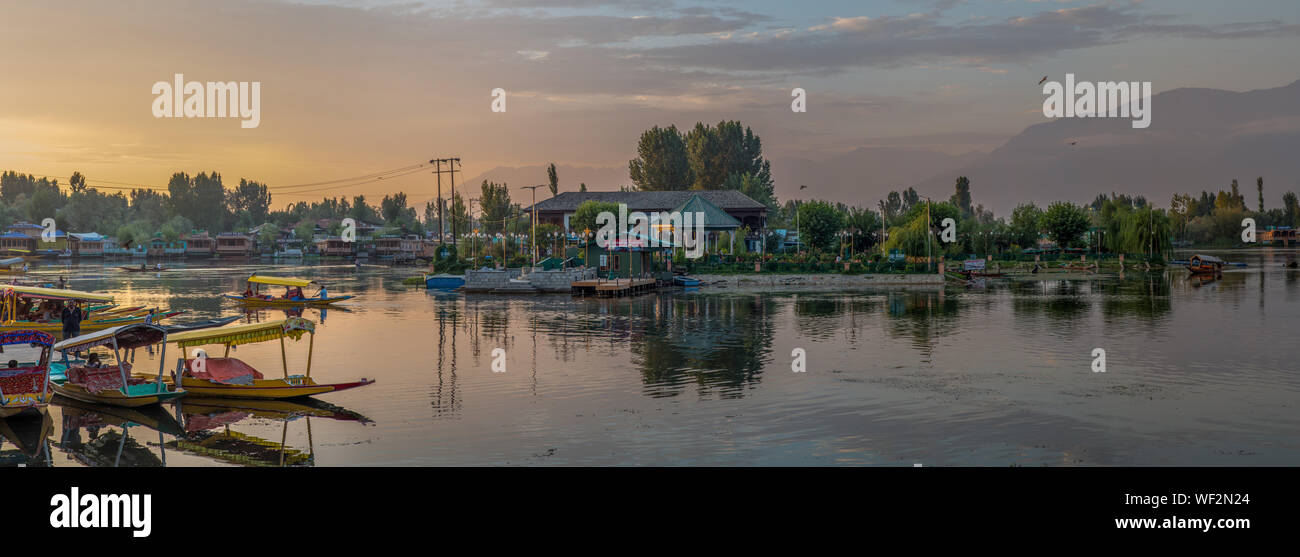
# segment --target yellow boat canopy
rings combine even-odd
[[[12,285],[4,285],[0,293],[6,296],[16,294],[22,297],[56,300],[69,300],[109,302],[113,301],[113,297],[109,295],[73,290]]]
[[[306,287],[316,282],[314,281],[305,279],[289,277],[276,277],[252,275],[246,280],[250,283],[255,283],[273,285],[299,287]]]
[[[214,329],[198,330],[171,334],[168,340],[183,348],[213,344],[232,346],[275,340],[285,337],[297,340],[306,332],[314,333],[314,322],[298,317],[292,317],[282,320]]]

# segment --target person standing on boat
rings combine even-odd
[[[67,306],[64,307],[61,313],[62,329],[63,341],[80,335],[80,324],[82,321],[83,315],[74,301]]]
[[[326,287],[325,285],[321,285],[320,290],[316,294],[316,298],[324,299],[328,297]]]
[[[147,315],[146,315],[144,323],[147,324],[154,324],[156,309],[154,308],[150,308]]]

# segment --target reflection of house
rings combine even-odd
[[[215,252],[216,243],[214,239],[209,236],[207,232],[200,232],[187,235],[184,239],[186,244],[186,253],[187,257],[211,257]]]
[[[69,248],[74,256],[79,257],[100,257],[104,255],[105,237],[97,233],[69,233]]]
[[[317,252],[322,256],[328,256],[347,257],[353,255],[354,242],[346,242],[338,237],[327,237],[315,241]]]
[[[243,234],[233,233],[222,233],[217,236],[216,241],[216,253],[220,256],[233,256],[238,257],[251,255],[255,247],[255,243],[252,237]]]

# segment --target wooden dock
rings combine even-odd
[[[656,281],[650,277],[646,279],[587,280],[575,281],[571,283],[571,292],[576,295],[592,295],[609,297],[640,294],[656,288]]]

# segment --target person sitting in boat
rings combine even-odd
[[[16,360],[10,360],[8,363],[8,368],[12,369],[18,367],[18,361]]]
[[[140,269],[140,271],[143,271],[147,270],[147,267],[145,263],[142,263]]]
[[[247,287],[243,294],[243,297],[247,298],[251,298],[255,296],[252,289],[250,285],[249,287]]]
[[[296,300],[304,300],[305,298],[301,287],[295,287],[293,291],[291,299]]]
[[[146,315],[144,323],[147,324],[154,324],[155,320],[156,312],[156,308],[150,308],[147,315]]]
[[[155,269],[159,271],[163,270],[162,269],[162,266],[160,262],[155,264]]]
[[[92,353],[88,355],[84,368],[98,368],[102,367],[98,353]]]

